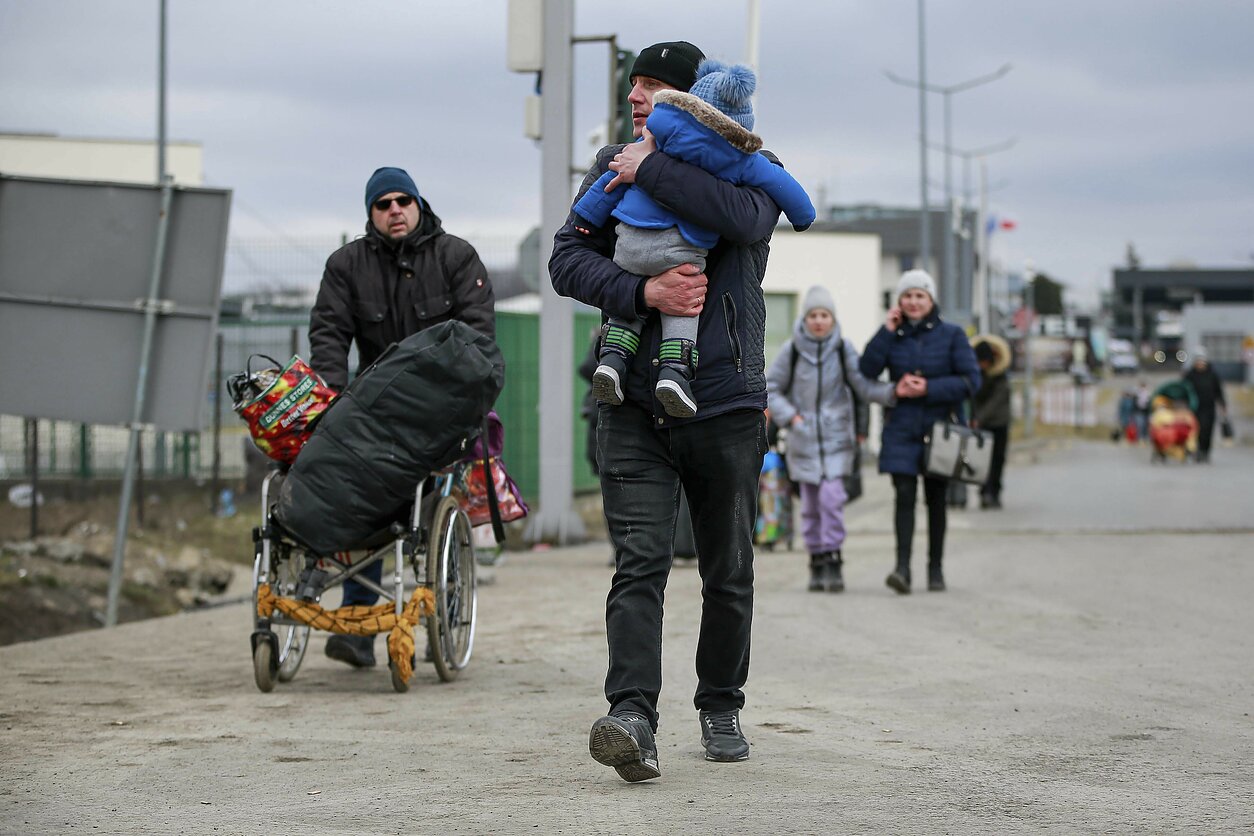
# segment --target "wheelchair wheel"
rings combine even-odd
[[[269,628],[276,634],[278,651],[276,678],[281,682],[288,682],[294,678],[303,660],[307,647],[311,627],[300,624],[272,624]],[[273,556],[268,580],[274,593],[282,597],[294,596],[301,569],[292,557],[276,561]],[[256,620],[256,611],[261,554],[259,550],[254,563],[253,613]],[[260,677],[256,656],[254,651],[255,674]],[[258,685],[263,691],[271,690],[262,686],[259,678]]]
[[[477,594],[475,572],[476,564],[468,517],[455,497],[444,497],[437,506],[432,519],[427,558],[427,579],[435,596],[435,614],[427,620],[429,644],[433,663],[441,680],[451,682],[468,663],[472,653],[475,627]]]
[[[273,651],[270,642],[262,641],[257,643],[253,649],[253,665],[255,682],[260,691],[267,694],[273,690],[276,680],[276,673],[272,666]]]
[[[389,667],[392,686],[397,693],[406,693],[409,689],[409,683],[401,679],[395,668],[389,663]]]

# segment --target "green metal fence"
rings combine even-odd
[[[211,376],[207,393],[205,430],[199,433],[144,433],[142,452],[145,474],[155,478],[208,479],[212,470],[214,410],[218,410],[221,427],[221,475],[229,480],[243,476],[249,440],[243,424],[235,415],[225,395],[224,378],[244,369],[250,354],[263,353],[283,363],[294,353],[308,357],[307,320],[286,319],[266,322],[223,322],[220,329],[223,344],[222,379]],[[528,500],[538,497],[539,455],[543,418],[539,397],[539,316],[533,313],[497,312],[497,339],[506,361],[506,384],[496,406],[506,430],[505,462]],[[65,421],[38,421],[39,473],[45,477],[115,478],[122,473],[128,434],[122,427],[93,427]],[[596,490],[599,485],[585,457],[586,426],[579,409],[588,384],[578,377],[576,369],[588,347],[590,334],[599,324],[598,313],[578,313],[572,324],[575,348],[571,372],[574,389],[572,447],[574,489],[579,492]],[[31,429],[27,421],[17,416],[0,416],[0,478],[19,478],[28,471]]]
[[[497,341],[506,362],[506,383],[496,407],[507,433],[503,457],[511,474],[527,499],[538,497],[542,412],[539,400],[539,317],[534,314],[497,312]],[[576,492],[597,490],[599,483],[584,455],[587,426],[580,414],[581,402],[588,384],[577,375],[577,368],[589,343],[589,333],[601,323],[598,314],[579,313],[572,323],[575,350],[571,372],[574,390],[572,445],[573,455],[573,485]]]

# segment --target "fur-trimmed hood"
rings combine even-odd
[[[996,359],[987,371],[986,375],[993,376],[1005,373],[1010,368],[1012,357],[1010,347],[1006,340],[995,334],[982,333],[974,336],[970,340],[973,350],[981,343],[986,342],[994,349]]]
[[[726,140],[734,147],[745,153],[757,153],[763,146],[761,138],[756,134],[748,130],[713,106],[694,95],[676,90],[662,90],[654,95],[654,106],[662,105],[674,107],[689,114],[701,124],[713,131]]]

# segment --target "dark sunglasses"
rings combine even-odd
[[[374,209],[381,212],[389,210],[394,201],[399,207],[404,208],[410,206],[415,200],[414,196],[406,195],[393,198],[383,198],[376,200],[373,204]]]

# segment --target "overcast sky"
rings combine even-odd
[[[994,257],[1015,268],[1030,260],[1089,300],[1133,241],[1147,268],[1185,260],[1201,266],[1254,266],[1254,4],[1246,0],[1054,0],[1050,3],[932,0],[927,9],[928,81],[949,86],[1012,64],[1004,79],[952,96],[953,146],[970,150],[1016,138],[1013,149],[989,158],[992,209],[1019,226],[995,239]],[[505,0],[457,3],[422,0],[214,0],[169,0],[169,137],[203,142],[206,183],[234,190],[232,237],[357,233],[364,222],[363,185],[375,166],[407,167],[449,231],[467,236],[520,235],[539,220],[539,147],[522,136],[522,101],[535,79],[505,70]],[[885,79],[884,71],[917,77],[916,0],[762,0],[757,131],[817,201],[917,206],[919,198],[918,95]],[[0,0],[0,131],[120,138],[154,138],[158,0]],[[621,45],[636,49],[658,40],[687,39],[723,61],[745,59],[747,3],[734,0],[577,0],[575,34],[617,34]],[[605,110],[605,47],[577,46],[576,156],[583,163],[592,150],[586,142]],[[941,96],[929,97],[929,137],[942,142]],[[940,202],[943,162],[939,151],[931,156],[934,201]],[[962,160],[954,160],[954,181],[961,189]]]

